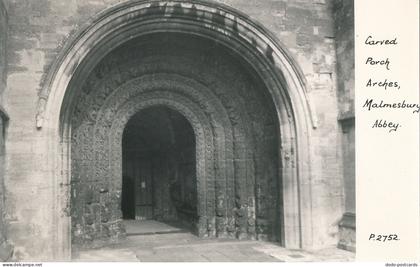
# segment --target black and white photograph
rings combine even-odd
[[[0,262],[336,262],[354,262],[356,257],[356,249],[355,42],[354,0],[6,0],[0,0]],[[365,65],[386,65],[386,61],[373,56]]]

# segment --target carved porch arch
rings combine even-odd
[[[63,244],[57,248],[55,257],[58,259],[70,257],[70,224],[68,215],[70,174],[70,116],[76,93],[75,89],[85,80],[88,74],[106,54],[122,44],[136,37],[158,32],[169,32],[189,34],[215,40],[240,57],[250,65],[261,78],[268,89],[276,109],[281,138],[279,148],[281,163],[280,171],[283,177],[284,225],[284,246],[292,248],[312,246],[312,216],[310,203],[311,193],[311,153],[309,138],[310,129],[317,126],[315,113],[307,96],[305,80],[299,68],[280,43],[263,27],[240,12],[224,5],[206,1],[128,1],[106,10],[90,21],[69,39],[47,75],[39,96],[38,111],[36,117],[36,125],[47,139],[49,151],[48,158],[55,187],[52,200],[55,205],[53,240],[54,244]]]
[[[191,109],[194,105],[181,97],[170,93],[163,95],[160,91],[155,93],[142,95],[132,99],[121,108],[114,118],[109,133],[110,133],[108,141],[112,151],[115,151],[110,160],[110,164],[115,165],[111,168],[113,177],[119,177],[118,181],[122,181],[121,177],[122,169],[121,165],[122,151],[122,139],[124,127],[133,115],[149,107],[158,106],[164,106],[179,112],[189,121],[194,130],[196,142],[196,159],[198,203],[197,210],[199,218],[197,227],[199,236],[204,237],[215,234],[211,231],[207,231],[208,218],[214,217],[214,205],[210,206],[206,204],[215,202],[215,195],[208,192],[208,190],[214,183],[215,176],[213,169],[215,161],[212,155],[214,148],[214,140],[212,140],[211,127],[205,116],[197,109]],[[120,189],[122,185],[117,185],[116,188]]]
[[[202,182],[203,186],[198,185],[198,192],[203,196],[209,195],[206,201],[197,201],[204,205],[199,212],[200,225],[208,224],[214,227],[208,227],[208,232],[203,231],[199,232],[199,236],[227,236],[226,229],[230,227],[228,222],[221,223],[214,220],[215,213],[221,213],[226,214],[226,218],[233,224],[233,203],[224,199],[223,206],[215,206],[216,201],[220,196],[215,192],[222,189],[222,196],[233,195],[233,192],[228,192],[234,187],[233,164],[233,139],[232,126],[228,118],[228,114],[218,98],[205,86],[193,80],[174,74],[161,73],[151,75],[145,75],[127,82],[114,91],[108,98],[102,109],[115,111],[115,116],[105,119],[103,114],[97,121],[97,125],[111,125],[108,130],[109,134],[110,150],[118,153],[113,153],[110,162],[112,177],[118,177],[115,182],[120,183],[121,167],[121,149],[122,131],[131,116],[138,112],[146,104],[162,105],[167,106],[181,113],[188,120],[195,130],[196,136],[197,181]],[[216,181],[215,177],[219,177],[224,185]],[[217,121],[209,115],[214,114]],[[104,139],[98,137],[99,141]],[[197,229],[202,230],[203,226]]]

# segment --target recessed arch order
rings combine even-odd
[[[315,114],[306,93],[306,84],[303,75],[284,46],[263,27],[242,13],[224,5],[207,1],[129,1],[110,8],[94,17],[69,38],[45,79],[39,95],[38,109],[36,116],[36,126],[46,139],[49,153],[47,159],[50,164],[54,187],[52,200],[55,205],[55,213],[53,218],[54,228],[52,232],[53,244],[58,244],[54,255],[57,259],[70,257],[70,219],[68,215],[70,174],[69,119],[74,93],[71,89],[78,86],[69,86],[84,80],[89,72],[106,54],[125,42],[140,36],[160,32],[169,32],[195,35],[214,40],[238,55],[251,66],[262,79],[268,89],[276,110],[281,139],[279,143],[280,173],[282,178],[283,212],[283,244],[288,248],[310,247],[312,243],[311,185],[310,181],[311,165],[310,130],[317,126]]]

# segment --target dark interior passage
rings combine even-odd
[[[123,170],[122,211],[124,219],[149,220],[155,220],[169,222],[177,221],[189,227],[193,227],[197,219],[197,195],[196,180],[195,139],[194,132],[189,122],[178,112],[163,106],[156,106],[141,111],[130,119],[124,131],[123,140]]]

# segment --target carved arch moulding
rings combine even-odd
[[[289,248],[312,247],[312,212],[307,203],[311,197],[310,170],[311,155],[309,133],[317,124],[315,112],[306,93],[307,87],[303,74],[286,49],[269,31],[242,13],[224,5],[206,1],[128,1],[105,10],[91,20],[68,40],[46,77],[39,95],[38,110],[36,116],[36,126],[48,140],[48,162],[51,162],[51,172],[55,187],[51,197],[55,206],[53,240],[54,244],[61,244],[55,253],[56,258],[69,258],[71,246],[70,220],[66,213],[69,203],[68,190],[62,186],[70,184],[70,115],[77,93],[74,84],[83,83],[90,71],[100,62],[104,55],[131,39],[153,33],[164,32],[180,33],[198,36],[216,41],[248,63],[263,80],[276,109],[280,136],[279,144],[280,170],[282,179],[284,226],[283,244]]]

